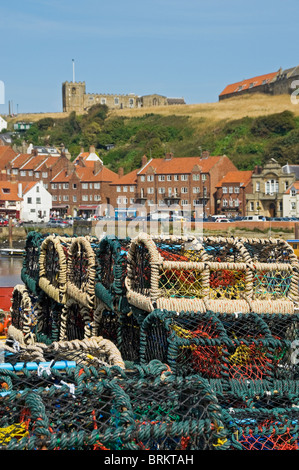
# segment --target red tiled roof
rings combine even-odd
[[[114,182],[119,178],[117,174],[107,168],[103,166],[101,170],[96,174],[94,172],[94,166],[90,166],[86,167],[77,166],[76,168],[76,172],[78,175],[81,181],[92,182],[92,181],[97,182]]]
[[[231,84],[227,85],[223,91],[221,92],[219,96],[225,95],[233,93],[238,93],[238,91],[248,90],[250,88],[256,87],[262,85],[265,80],[266,80],[268,84],[278,73],[279,72],[274,72],[270,73],[255,77],[247,79]]]
[[[245,186],[250,182],[252,175],[253,171],[229,171],[218,183],[215,187],[220,187],[224,184],[235,183],[239,183],[239,184],[243,183],[243,186]]]
[[[34,156],[31,156],[31,158],[25,162],[21,167],[20,165],[20,169],[24,170],[28,169],[29,170],[33,170],[43,162],[47,157],[44,155],[38,155]]]
[[[33,181],[29,181],[25,182],[19,183],[22,184],[22,194],[24,195],[26,193],[39,182]]]
[[[127,174],[120,177],[112,183],[110,184],[115,185],[132,185],[137,184],[137,174],[139,170],[133,170]]]
[[[51,182],[60,183],[69,182],[73,174],[73,172],[68,172],[64,169],[63,169],[52,178]]]
[[[11,162],[11,167],[14,168],[20,168],[25,162],[31,158],[31,155],[29,154],[18,154]]]
[[[201,172],[205,173],[209,172],[212,167],[217,163],[218,163],[222,156],[210,156],[206,158],[194,157],[174,157],[171,159],[157,158],[149,160],[149,161],[142,169],[138,171],[138,175],[146,174],[151,166],[156,174],[188,174],[198,165]]]
[[[18,196],[18,183],[16,182],[2,181],[0,181],[0,200],[3,201],[5,200],[10,201],[19,201],[23,199]],[[5,189],[9,189],[11,191],[8,193],[3,192],[4,188]]]
[[[5,169],[5,166],[18,154],[9,146],[0,146],[0,169]]]
[[[297,190],[298,192],[299,190],[299,181],[295,181],[295,182],[291,184],[289,188],[286,190],[284,194],[290,194],[292,188]]]

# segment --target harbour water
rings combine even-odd
[[[0,256],[0,287],[13,287],[18,284],[23,284],[21,277],[21,272],[23,261],[23,257],[5,256]]]

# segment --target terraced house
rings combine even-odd
[[[192,212],[196,211],[199,207],[203,207],[203,215],[208,216],[215,213],[216,201],[216,185],[222,177],[229,171],[235,171],[236,167],[229,159],[226,155],[220,156],[210,156],[208,152],[203,152],[202,157],[176,157],[171,153],[166,154],[164,158],[158,158],[147,160],[144,156],[142,167],[136,174],[137,179],[136,188],[136,202],[145,206],[148,213],[155,204],[162,209],[172,204],[179,204],[182,209],[187,208]]]

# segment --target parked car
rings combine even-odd
[[[61,219],[52,219],[47,223],[47,227],[57,228],[66,228],[70,226],[72,224],[69,224],[67,220]]]
[[[0,218],[0,226],[7,226],[9,222],[7,219]]]
[[[224,218],[219,218],[214,222],[219,223],[223,223],[230,222],[230,220],[226,218],[222,217]]]

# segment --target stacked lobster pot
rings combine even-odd
[[[155,235],[141,233],[132,239],[80,237],[43,236],[32,233],[28,235],[22,277],[24,285],[16,286],[13,295],[7,342],[4,349],[7,367],[2,370],[2,381],[8,390],[3,396],[5,409],[11,410],[11,418],[0,424],[7,432],[0,446],[13,448],[162,450],[215,449],[257,450],[298,449],[298,416],[299,382],[296,348],[299,334],[298,288],[299,276],[298,260],[288,243],[280,239],[260,239]],[[18,431],[14,428],[17,419],[9,402],[21,388],[25,391],[18,399],[19,415],[26,415],[27,419],[19,418]],[[37,412],[30,405],[31,393],[41,409]],[[53,381],[60,386],[51,398]],[[77,391],[80,395],[74,403],[71,398]],[[60,404],[53,412],[52,400]],[[41,367],[45,367],[48,373],[39,373]]]

